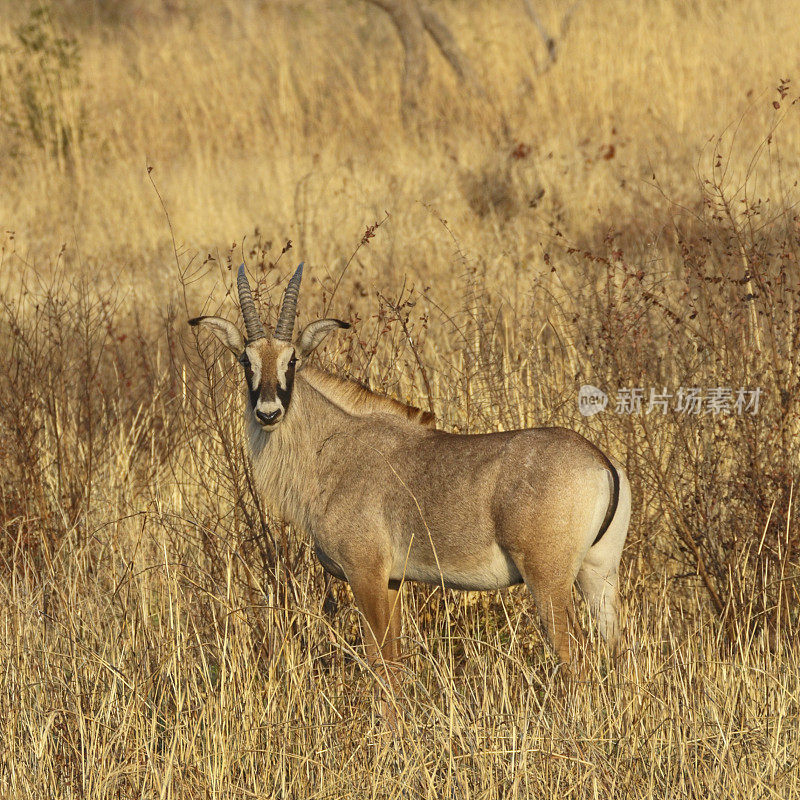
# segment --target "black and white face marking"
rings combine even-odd
[[[296,360],[295,351],[293,346],[274,340],[260,340],[246,347],[240,359],[243,366],[248,387],[250,406],[258,424],[265,430],[273,430],[284,417],[288,410],[293,389]]]
[[[296,363],[296,357],[294,347],[291,346],[284,349],[278,359],[276,372],[277,384],[275,391],[277,398],[285,414],[288,409],[293,388]]]

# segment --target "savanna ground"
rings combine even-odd
[[[431,70],[415,105],[401,112],[402,49],[387,16],[359,0],[236,3],[64,2],[51,8],[0,2],[0,607],[0,795],[10,798],[76,797],[785,798],[800,797],[800,665],[797,516],[800,274],[797,177],[800,164],[798,2],[603,1],[576,7],[554,65],[517,0],[436,2],[486,91],[467,91],[429,41]],[[404,596],[405,677],[396,736],[376,715],[356,614],[344,585],[328,584],[305,539],[268,516],[247,482],[237,369],[212,340],[195,338],[184,320],[204,311],[237,319],[229,270],[244,257],[258,283],[265,318],[296,262],[307,261],[300,322],[329,310],[355,324],[314,358],[402,400],[434,410],[444,429],[475,432],[554,423],[575,428],[625,463],[634,488],[634,512],[623,564],[625,645],[615,669],[593,648],[585,680],[563,691],[525,589],[474,595],[411,586]],[[759,408],[695,414],[677,410],[679,388],[760,390]],[[587,382],[609,391],[610,407],[591,418],[578,414],[577,389]],[[615,413],[616,402],[631,388],[644,388],[643,413]],[[566,4],[540,0],[541,17],[556,31]],[[650,389],[673,394],[668,413],[647,410]]]

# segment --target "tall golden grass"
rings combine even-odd
[[[797,94],[796,2],[599,2],[578,7],[554,65],[516,2],[436,3],[487,89],[485,98],[468,93],[432,48],[432,75],[413,116],[400,111],[401,49],[382,13],[357,0],[224,4],[129,2],[113,7],[74,0],[51,8],[0,3],[0,594],[0,793],[4,797],[589,797],[800,797],[800,674],[797,501],[800,365],[797,181],[800,147]],[[557,423],[579,430],[625,463],[634,488],[634,515],[623,564],[625,647],[615,666],[593,642],[584,678],[563,691],[525,590],[475,595],[408,586],[403,606],[406,673],[395,734],[374,712],[373,688],[348,587],[326,580],[303,536],[270,517],[250,488],[236,369],[213,343],[190,334],[184,320],[209,308],[234,318],[229,269],[245,257],[257,279],[265,318],[295,261],[310,265],[300,309],[304,320],[329,309],[354,323],[353,331],[328,344],[319,360],[394,396],[435,411],[442,428],[471,432]],[[760,388],[759,413],[682,415],[613,413],[619,389]],[[577,391],[586,382],[609,390],[612,409],[587,419],[578,414]],[[537,3],[554,31],[565,4]]]

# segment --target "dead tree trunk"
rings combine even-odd
[[[425,5],[420,5],[419,8],[423,24],[441,52],[459,78],[466,83],[478,94],[483,94],[484,90],[478,77],[470,62],[460,48],[446,24],[434,10]]]
[[[401,93],[402,104],[404,112],[416,107],[420,90],[427,79],[429,67],[425,33],[430,35],[440,52],[463,84],[479,97],[488,97],[470,61],[458,45],[455,38],[441,16],[423,0],[366,0],[389,15],[400,37],[404,51],[404,68]],[[542,73],[556,62],[560,43],[565,37],[574,14],[583,0],[574,0],[563,15],[558,34],[551,35],[535,7],[533,0],[521,0],[527,15],[533,23],[547,48],[548,59],[546,65],[536,71]]]
[[[405,111],[416,105],[418,94],[428,76],[428,59],[426,47],[425,32],[429,34],[443,56],[460,79],[478,94],[484,94],[479,78],[468,59],[458,45],[448,26],[436,12],[417,0],[366,0],[388,13],[401,39],[405,55],[402,89],[402,103]]]
[[[425,30],[416,0],[367,0],[385,11],[390,17],[400,37],[404,51],[404,69],[402,85],[402,103],[404,110],[415,107],[419,90],[425,83],[428,73],[428,60],[425,45]]]

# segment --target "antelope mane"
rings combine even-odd
[[[387,413],[395,415],[422,426],[434,429],[436,421],[433,413],[400,402],[392,398],[375,393],[361,384],[306,365],[300,373],[311,386],[348,413],[355,416],[365,416],[375,413]]]

